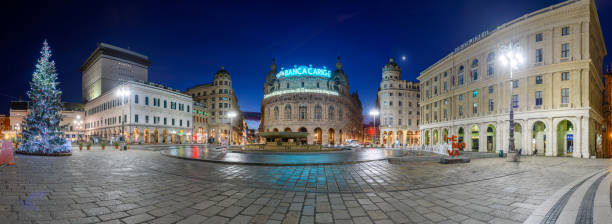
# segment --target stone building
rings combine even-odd
[[[363,118],[362,113],[362,106],[357,93],[350,93],[350,88],[347,77],[342,68],[342,64],[339,57],[333,73],[325,67],[317,68],[310,66],[296,66],[278,71],[274,59],[263,87],[264,95],[261,104],[261,119],[259,132],[308,132],[307,144],[337,145],[344,144],[347,139],[361,139]]]
[[[193,117],[191,108],[194,102],[190,96],[168,87],[148,82],[138,81],[127,81],[85,104],[85,134],[88,139],[98,139],[111,140],[116,139],[123,134],[128,141],[132,143],[156,144],[181,143],[192,142]],[[127,97],[117,94],[120,90],[129,91]]]
[[[604,95],[603,106],[604,116],[606,120],[604,127],[605,132],[602,138],[603,142],[603,147],[599,150],[595,152],[598,158],[612,158],[612,112],[611,108],[612,100],[612,71],[610,71],[610,67],[608,66],[605,73],[603,74],[604,80],[604,90],[603,97]]]
[[[244,138],[243,134],[244,130],[243,119],[238,102],[232,87],[232,82],[230,74],[223,68],[216,72],[212,83],[197,85],[186,90],[184,93],[191,96],[193,100],[207,107],[208,115],[205,119],[206,124],[202,124],[200,129],[196,129],[196,135],[204,136],[205,139],[212,138],[208,141],[221,142],[229,142],[230,128],[232,128],[232,138],[233,144],[237,144],[242,143]],[[233,119],[228,116],[232,112],[237,115]]]
[[[208,118],[210,115],[208,111],[208,107],[205,105],[194,101],[192,112],[193,112],[193,139],[194,143],[207,143],[208,139],[207,132],[208,128]]]
[[[570,0],[525,15],[499,26],[491,31],[486,31],[473,38],[422,72],[418,78],[421,86],[421,144],[434,145],[446,142],[446,136],[456,135],[466,146],[466,150],[486,152],[508,151],[510,98],[515,112],[514,136],[516,149],[523,149],[523,153],[534,153],[549,156],[569,156],[586,158],[595,154],[596,150],[602,147],[603,103],[602,62],[607,53],[594,0]],[[509,68],[498,62],[499,47],[510,42],[519,45],[525,60],[513,72],[513,78],[509,74]]]
[[[79,69],[82,74],[82,100],[85,102],[92,100],[126,81],[148,81],[148,68],[151,64],[147,56],[125,49],[104,43],[99,43],[97,47]]]
[[[401,69],[395,62],[392,57],[387,64],[382,69],[382,80],[378,88],[377,101],[377,107],[379,108],[380,124],[380,144],[387,146],[406,146],[413,147],[420,144],[419,121],[419,96],[420,98],[419,83],[401,80]]]

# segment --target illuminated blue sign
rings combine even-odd
[[[326,69],[326,67],[320,68],[313,68],[312,65],[306,66],[305,65],[299,66],[295,65],[293,66],[295,67],[286,69],[282,68],[280,72],[275,76],[278,78],[283,77],[304,76],[317,76],[321,77],[330,78],[331,76],[331,71]]]

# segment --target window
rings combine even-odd
[[[543,82],[543,80],[542,75],[538,75],[537,77],[536,75],[536,84],[542,84]]]
[[[566,36],[570,34],[570,27],[568,26],[564,27],[562,29],[562,36]]]
[[[301,87],[304,87],[304,82],[301,82]]]
[[[495,67],[494,65],[495,61],[495,53],[491,52],[487,57],[487,72],[488,76],[490,76],[494,75]]]
[[[477,97],[478,93],[477,91],[473,91],[473,96],[474,98]]]
[[[512,80],[512,87],[514,88],[518,88],[519,86],[519,81],[517,80]]]
[[[393,101],[390,101],[389,104],[389,106],[393,106]]]
[[[136,123],[138,123],[138,116],[139,115],[135,114],[134,121]]]
[[[472,71],[471,73],[472,81],[474,81],[478,80],[478,69],[479,61],[476,59],[474,59],[472,63]]]
[[[335,111],[333,106],[330,106],[328,109],[328,119],[330,120],[334,120],[335,115]]]
[[[402,125],[402,119],[398,119],[398,125]]]
[[[476,115],[477,113],[477,103],[473,103],[473,114]]]
[[[147,114],[145,117],[145,123],[149,123],[149,117]]]
[[[167,118],[165,117],[164,116],[164,120],[163,124],[166,125],[167,125]]]
[[[489,91],[487,92],[492,93],[494,92],[494,86],[489,86]]]
[[[279,111],[278,107],[275,107],[274,110],[274,120],[279,120]]]
[[[536,91],[535,94],[535,103],[537,107],[540,107],[542,104],[542,91]]]
[[[492,112],[494,109],[494,99],[489,99],[489,112]]]
[[[569,72],[562,72],[561,75],[561,79],[562,81],[566,81],[569,80]]]
[[[518,95],[513,95],[512,98],[512,107],[514,108],[518,108],[518,106],[519,100]]]
[[[463,70],[464,72],[464,66],[460,66],[459,70],[458,81],[458,86],[462,86],[464,83],[464,75]]]
[[[175,124],[175,120],[173,117],[171,120],[171,125],[174,126]]]
[[[321,120],[322,114],[322,108],[321,106],[317,104],[316,106],[315,104],[314,119],[317,120]]]
[[[291,107],[288,103],[285,107],[285,120],[291,120]]]
[[[463,116],[463,107],[461,106],[459,106],[459,116]]]
[[[542,63],[543,59],[543,49],[541,48],[537,49],[536,48],[535,62],[538,63]]]
[[[568,43],[563,43],[561,49],[562,47],[561,54],[561,58],[568,58],[570,53],[570,44]]]
[[[288,89],[290,88],[290,84],[288,82],[286,85],[287,90]]]
[[[537,35],[536,33],[535,40],[537,42],[539,42],[543,40],[543,33],[538,33]]]
[[[398,107],[399,105],[401,108],[402,104],[402,101],[399,101],[398,103]]]
[[[139,103],[139,99],[138,95],[135,95],[134,101],[136,105],[137,104]]]
[[[562,88],[561,91],[561,103],[564,104],[568,104],[569,102],[569,88]]]
[[[300,105],[299,108],[299,119],[302,120],[306,120],[307,114],[307,109],[306,105]]]
[[[182,119],[180,119],[179,122],[179,126],[183,127],[182,126],[183,122],[182,123]]]
[[[343,113],[342,108],[339,108],[338,113],[338,120],[341,121],[343,120]],[[400,113],[401,115],[401,110]]]
[[[447,118],[447,111],[445,108],[443,111],[443,119],[446,120]]]
[[[149,105],[149,100],[148,96],[145,96],[145,105]]]
[[[190,107],[191,106],[187,105],[187,110],[185,111],[190,112]]]
[[[463,95],[459,95],[459,101],[462,101],[463,99]]]
[[[449,90],[448,89],[447,81],[444,81],[443,87],[445,92]]]

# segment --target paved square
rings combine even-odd
[[[521,163],[512,163],[498,158],[474,159],[470,164],[444,165],[433,162],[400,162],[392,164],[386,161],[380,161],[341,165],[297,166],[254,166],[211,163],[170,158],[154,151],[134,150],[125,152],[112,150],[102,151],[74,152],[72,157],[42,157],[17,155],[16,160],[17,165],[0,168],[0,221],[8,223],[248,223],[507,223],[523,223],[534,210],[561,188],[596,171],[612,166],[611,160],[538,157],[525,157]]]

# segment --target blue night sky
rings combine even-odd
[[[560,0],[498,0],[448,1],[345,1],[307,1],[303,2],[283,1],[276,2],[248,1],[241,2],[229,1],[196,2],[154,1],[97,1],[91,5],[89,0],[70,3],[22,3],[18,1],[5,2],[0,12],[2,27],[0,60],[3,68],[0,92],[0,113],[8,113],[8,101],[27,98],[25,93],[43,40],[47,38],[53,50],[64,100],[78,102],[81,98],[81,75],[79,67],[95,48],[98,42],[105,42],[147,55],[153,63],[149,71],[149,80],[183,90],[197,84],[211,82],[216,71],[223,65],[230,72],[241,109],[245,111],[259,111],[263,94],[262,87],[273,56],[280,68],[298,64],[311,64],[316,67],[325,66],[333,68],[337,56],[341,57],[352,91],[359,91],[365,115],[375,104],[377,86],[381,78],[381,69],[390,57],[395,57],[402,69],[403,79],[414,81],[420,72],[475,35],[530,12],[561,2]],[[596,0],[606,44],[611,45],[612,13],[612,1]]]

